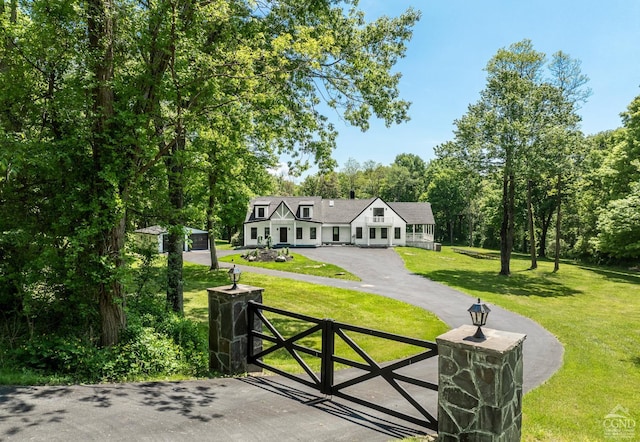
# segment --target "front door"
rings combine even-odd
[[[288,243],[287,227],[280,227],[279,231],[280,233],[280,243]]]

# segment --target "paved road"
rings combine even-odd
[[[180,382],[89,385],[54,387],[0,387],[0,440],[69,441],[147,441],[386,441],[420,433],[423,429],[341,400],[324,401],[322,396],[290,381],[277,377],[249,377]],[[363,279],[359,282],[305,276],[246,267],[242,270],[266,273],[389,296],[433,311],[452,327],[468,323],[467,307],[474,301],[470,297],[408,272],[393,249],[360,249],[348,247],[324,247],[316,249],[300,249],[295,251],[318,260],[338,264]],[[543,382],[561,366],[563,349],[557,340],[533,321],[492,306],[490,327],[528,334],[525,343],[525,391]],[[399,410],[406,406],[395,393],[379,383],[359,385],[351,392]],[[426,379],[436,381],[438,375],[434,360],[415,367]],[[434,392],[423,392],[417,397],[430,413],[435,414],[437,397]],[[203,252],[190,252],[185,254],[186,261],[208,263],[208,254]]]

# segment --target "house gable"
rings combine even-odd
[[[364,214],[367,210],[371,213],[367,217],[378,217],[376,218],[384,217],[397,216],[401,218],[406,224],[406,220],[396,211],[392,208],[391,204],[385,203],[381,198],[377,197],[371,200],[370,204],[363,208],[361,212],[356,215],[351,221],[352,222],[359,217]],[[390,214],[384,214],[389,210],[390,210],[394,213]],[[382,212],[378,211],[382,210]]]
[[[275,210],[269,218],[273,221],[289,221],[294,219],[295,217],[292,210],[286,203],[287,202],[282,201]]]

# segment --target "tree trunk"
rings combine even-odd
[[[184,206],[184,192],[183,175],[184,169],[182,156],[185,149],[185,133],[179,122],[176,129],[176,140],[166,161],[168,177],[168,185],[170,213],[169,217],[170,223],[167,269],[167,303],[174,312],[183,313],[183,266],[184,232],[183,210]]]
[[[544,217],[542,217],[541,235],[540,240],[540,249],[539,256],[544,258],[546,255],[546,243],[548,230],[551,224],[552,217],[553,215],[553,211],[551,211]]]
[[[474,246],[473,235],[474,231],[473,230],[474,222],[474,218],[471,212],[469,214],[469,246],[472,247]]]
[[[453,234],[454,230],[454,219],[453,219],[449,221],[449,229],[450,243],[453,247],[454,243],[454,238]]]
[[[503,217],[501,225],[500,236],[501,266],[500,275],[510,276],[510,258],[513,246],[514,224],[513,215],[515,211],[515,180],[513,175],[505,173],[503,180]]]
[[[560,244],[561,226],[561,176],[559,173],[557,181],[557,207],[555,241],[555,251],[554,268],[554,272],[559,271]]]
[[[112,0],[88,0],[86,4],[87,12],[87,33],[90,50],[90,68],[95,78],[91,92],[93,121],[91,142],[94,166],[94,195],[101,209],[96,218],[100,220],[110,219],[113,215],[115,201],[122,197],[122,189],[105,180],[104,174],[109,172],[115,148],[112,144],[112,119],[114,115],[114,93],[112,85],[114,69],[114,40],[113,5]],[[123,306],[125,301],[124,285],[113,275],[124,265],[121,253],[124,244],[125,216],[116,218],[115,225],[102,229],[102,233],[97,236],[96,252],[104,266],[101,270],[100,281],[98,288],[98,300],[101,323],[101,345],[112,346],[119,342],[120,334],[126,323]],[[112,263],[116,270],[111,270]]]
[[[537,269],[536,245],[535,234],[534,215],[532,201],[532,189],[533,185],[531,180],[527,180],[527,201],[528,217],[529,239],[529,244],[531,259],[531,264],[530,269]]]
[[[210,270],[219,270],[219,264],[215,244],[215,190],[217,179],[216,174],[210,170],[208,178],[208,190],[209,196],[207,210],[207,229],[209,233],[210,259],[211,261]]]
[[[100,284],[98,293],[101,324],[101,346],[111,346],[118,343],[121,331],[126,327],[126,317],[124,313],[125,296],[124,286],[120,280],[116,278],[110,278],[109,282],[104,282]],[[116,268],[121,268],[124,264],[121,252],[124,246],[125,230],[125,217],[123,216],[117,224],[110,231],[105,233],[101,249],[99,252],[100,256],[114,261]]]

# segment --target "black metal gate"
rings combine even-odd
[[[433,430],[437,430],[437,421],[399,382],[435,391],[439,388],[436,384],[399,373],[395,371],[416,363],[437,356],[438,352],[436,343],[337,322],[329,319],[320,319],[275,308],[250,301],[248,310],[249,316],[248,362],[315,389],[326,395],[342,398],[384,413]],[[374,378],[380,376],[402,396],[421,417],[417,417],[391,409],[345,392],[347,388]],[[347,332],[359,333],[423,348],[425,350],[413,356],[382,366],[374,360],[349,336]],[[285,349],[304,371],[309,378],[300,377],[264,363],[262,358],[280,349]],[[288,338],[284,337],[264,314],[265,311],[313,324],[309,328]],[[334,383],[334,369],[336,363],[362,370],[366,374],[359,374],[338,383]],[[336,336],[343,340],[364,362],[360,362],[335,355]],[[302,339],[320,331],[322,335],[321,351],[297,343]],[[320,358],[320,371],[319,375],[304,361],[300,354],[305,354]],[[258,353],[254,352],[256,340],[267,341],[274,344]],[[266,327],[270,334],[262,332],[262,326]]]

